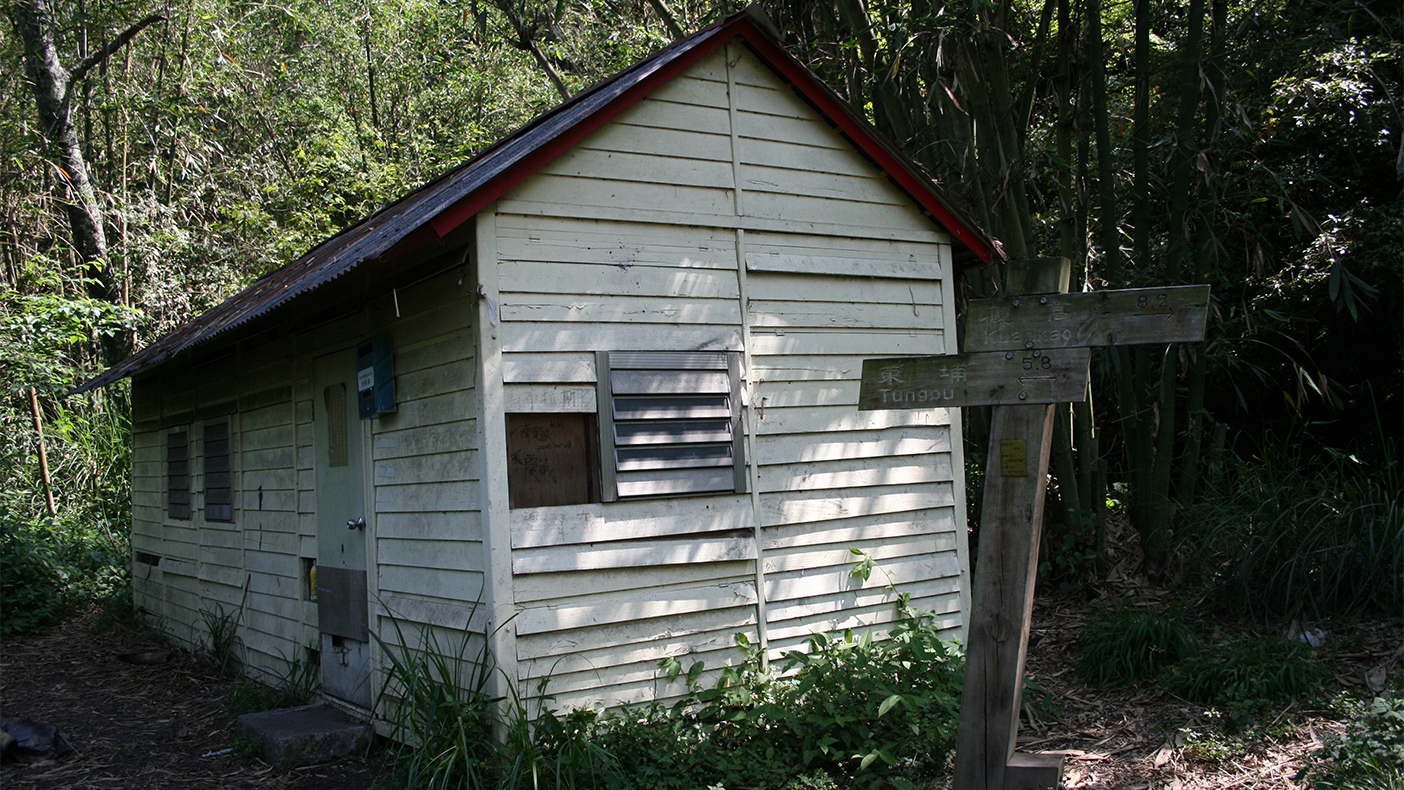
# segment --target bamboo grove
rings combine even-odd
[[[1211,283],[1216,297],[1209,342],[1192,346],[1136,347],[1099,354],[1090,401],[1059,411],[1053,465],[1059,524],[1049,532],[1055,575],[1075,576],[1100,564],[1108,496],[1126,505],[1153,573],[1162,572],[1217,467],[1232,453],[1253,454],[1270,434],[1383,464],[1396,462],[1401,424],[1401,72],[1401,12],[1397,4],[1364,0],[986,0],[956,5],[929,0],[772,0],[762,4],[797,54],[940,180],[1014,258],[1061,255],[1074,261],[1075,288]],[[60,510],[124,474],[120,461],[67,443],[52,464],[85,463],[90,471],[56,482],[58,504],[47,506],[37,485],[37,427],[84,424],[124,410],[122,390],[67,400],[68,387],[491,143],[548,106],[740,5],[702,0],[297,0],[277,4],[220,0],[6,0],[0,79],[0,350],[4,357],[5,485],[33,494],[9,505],[23,511]],[[998,291],[998,274],[970,279],[971,295]]]

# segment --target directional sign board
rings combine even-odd
[[[1151,343],[1196,342],[1203,339],[1209,304],[1209,285],[1099,291],[1070,294],[1028,295],[970,301],[967,317],[965,347],[967,352],[1084,347]]]
[[[1087,348],[1070,348],[1047,351],[1040,349],[940,356],[864,360],[859,397],[858,410],[919,409],[991,405],[1045,404],[1083,400],[1087,389],[1090,353]]]

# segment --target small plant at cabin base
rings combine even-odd
[[[1308,787],[1318,790],[1404,790],[1404,699],[1381,696],[1368,703],[1347,702],[1349,717],[1344,735],[1328,738],[1324,746],[1307,757],[1307,766],[1298,778],[1306,778]]]
[[[227,613],[222,605],[216,604],[211,608],[205,608],[200,611],[200,619],[204,626],[207,638],[206,648],[210,657],[222,673],[233,673],[238,671],[242,665],[241,651],[243,646],[238,633],[238,609]]]
[[[225,697],[225,710],[227,719],[232,722],[244,714],[296,707],[309,704],[319,697],[321,690],[319,664],[297,660],[283,662],[285,669],[268,671],[271,683],[241,676],[232,683]]]
[[[486,788],[498,770],[503,753],[491,734],[497,720],[494,708],[500,700],[489,695],[489,681],[497,670],[486,638],[465,629],[450,642],[443,641],[436,630],[427,626],[419,632],[417,644],[406,635],[399,619],[392,619],[396,642],[390,643],[371,632],[386,659],[385,681],[373,706],[394,729],[393,738],[405,745],[400,749],[397,769],[406,788]]]
[[[1196,650],[1197,639],[1176,611],[1162,614],[1133,608],[1123,604],[1094,614],[1087,619],[1078,642],[1078,667],[1083,676],[1094,685],[1124,684],[1155,677],[1165,668],[1192,654]]]

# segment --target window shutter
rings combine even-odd
[[[745,487],[739,414],[739,381],[737,355],[724,352],[600,352],[598,356],[601,446],[604,451],[602,498],[608,500],[626,498],[743,491]]]
[[[189,435],[186,430],[167,432],[167,506],[168,516],[173,519],[190,519],[189,454]]]
[[[204,512],[206,521],[232,521],[232,480],[230,459],[229,424],[227,420],[205,423],[203,436],[204,490]]]

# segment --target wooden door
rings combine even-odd
[[[314,459],[318,539],[317,593],[323,690],[327,695],[367,708],[371,706],[370,659],[368,626],[367,545],[363,427],[357,411],[355,368],[351,350],[316,359],[314,374]]]

